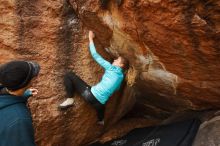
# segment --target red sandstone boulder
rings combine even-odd
[[[39,146],[53,146],[63,145],[72,146],[83,145],[97,139],[105,132],[118,136],[124,132],[115,132],[114,127],[118,127],[117,122],[135,105],[133,109],[119,125],[123,123],[120,131],[127,131],[135,127],[156,124],[176,112],[187,110],[203,110],[215,108],[219,108],[220,102],[220,64],[219,58],[220,54],[219,42],[220,34],[220,2],[211,0],[198,1],[182,0],[178,1],[170,0],[125,0],[119,8],[114,0],[110,1],[106,10],[100,9],[99,0],[79,0],[43,1],[17,0],[13,1],[3,0],[0,6],[0,63],[15,59],[24,59],[37,61],[41,64],[42,68],[39,78],[34,85],[39,89],[39,97],[31,98],[29,102],[33,116],[36,133],[36,141]],[[109,61],[119,54],[129,59],[130,63],[130,68],[127,74],[127,78],[121,90],[112,97],[107,106],[106,115],[106,128],[96,125],[96,113],[85,101],[76,95],[75,106],[64,112],[58,110],[57,106],[65,97],[62,81],[64,73],[68,70],[73,70],[92,86],[100,80],[103,71],[91,58],[88,49],[87,33],[90,28],[95,32],[97,37],[96,42],[97,50]],[[132,120],[137,117],[144,117],[147,119]]]

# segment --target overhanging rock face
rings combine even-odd
[[[82,145],[97,139],[105,130],[96,124],[96,112],[78,96],[76,96],[76,103],[74,107],[64,112],[58,111],[57,106],[65,97],[62,81],[64,73],[69,70],[73,70],[89,84],[93,85],[100,80],[103,71],[92,59],[89,53],[87,35],[89,28],[96,33],[96,44],[98,52],[105,58],[110,61],[119,54],[129,59],[130,65],[126,81],[121,90],[112,97],[107,106],[106,119],[107,130],[116,127],[124,131],[143,125],[150,125],[155,124],[176,112],[187,110],[202,110],[219,108],[220,102],[220,72],[220,50],[219,46],[220,30],[220,2],[212,0],[195,1],[185,0],[124,0],[119,7],[115,0],[110,0],[106,9],[101,9],[99,0],[64,0],[48,1],[40,0],[36,1],[30,0],[2,0],[0,8],[0,63],[15,59],[25,59],[38,61],[42,68],[40,75],[34,86],[38,88],[40,92],[38,97],[30,99],[30,105],[33,116],[36,133],[36,141],[39,146],[65,145],[72,146]],[[128,114],[127,118],[116,124],[134,105],[136,107]],[[122,133],[106,130],[112,135],[118,135]],[[139,118],[147,116],[147,121]],[[138,120],[128,118],[137,116]]]

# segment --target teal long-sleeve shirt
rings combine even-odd
[[[113,65],[109,62],[104,59],[99,53],[97,53],[94,43],[90,43],[90,52],[95,61],[102,67],[103,67],[105,71],[103,76],[102,77],[101,81],[97,84],[93,86],[92,85],[91,91],[92,93],[100,103],[104,104],[107,102],[109,98],[116,90],[120,89],[121,84],[124,78],[124,76],[122,68]]]

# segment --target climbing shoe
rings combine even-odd
[[[104,120],[100,121],[96,122],[100,125],[104,126]]]
[[[66,100],[61,103],[58,107],[59,109],[63,110],[68,108],[74,105],[74,99],[72,98],[67,98]]]

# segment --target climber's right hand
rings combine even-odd
[[[92,41],[93,41],[93,40],[95,37],[95,35],[93,31],[89,31],[89,40]]]

